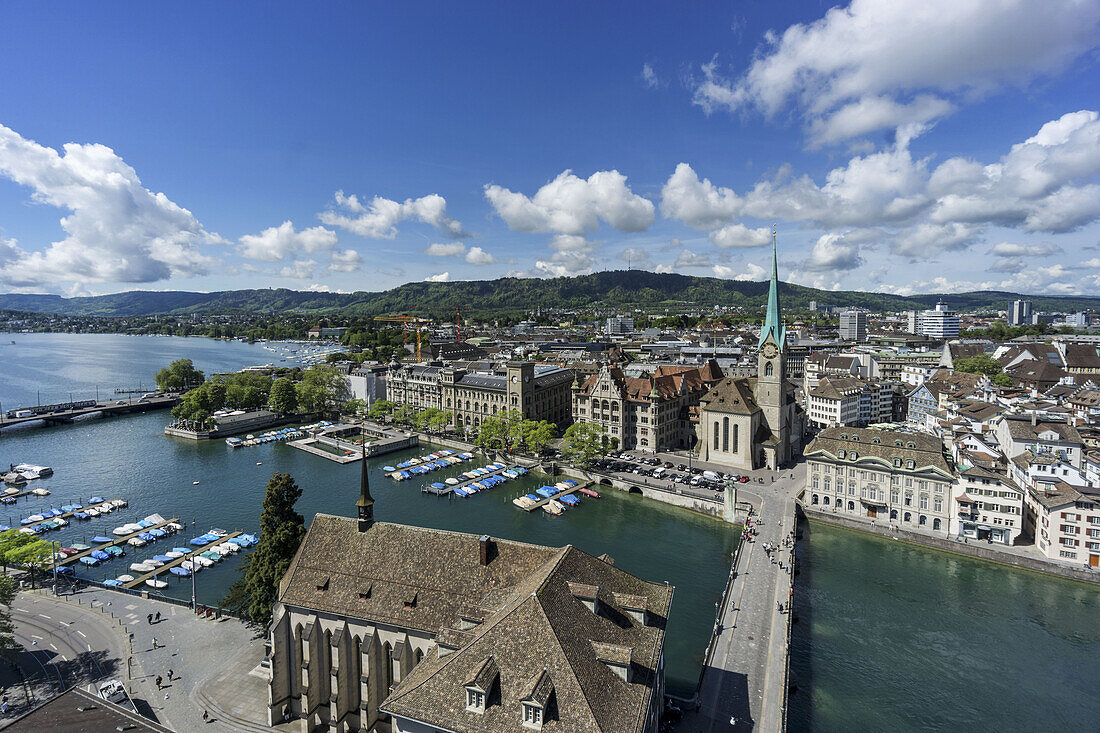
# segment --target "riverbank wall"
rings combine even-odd
[[[1100,584],[1100,572],[1083,570],[1056,564],[1033,558],[1002,551],[993,546],[976,544],[966,544],[947,539],[929,536],[896,527],[886,526],[874,526],[860,520],[814,509],[799,501],[799,509],[808,520],[818,522],[938,550],[1052,575],[1087,583]]]

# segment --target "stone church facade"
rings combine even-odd
[[[765,320],[758,342],[757,375],[753,377],[732,377],[721,380],[700,401],[699,439],[701,460],[744,470],[766,467],[775,469],[788,464],[801,450],[804,414],[795,397],[795,386],[787,379],[786,368],[787,346],[778,295],[777,260],[773,236],[773,265]]]

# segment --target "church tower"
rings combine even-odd
[[[365,532],[374,524],[374,501],[370,493],[367,468],[367,459],[365,445],[362,450],[361,479],[361,491],[360,496],[356,504],[358,516],[358,532]]]
[[[771,440],[765,444],[765,454],[767,465],[774,468],[789,460],[790,407],[786,384],[786,365],[787,347],[785,339],[785,329],[781,317],[778,290],[776,234],[773,228],[773,261],[766,313],[758,344],[758,375],[756,389],[756,400],[763,412],[764,419],[771,432]]]

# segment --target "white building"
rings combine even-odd
[[[959,316],[957,312],[949,310],[945,304],[941,302],[936,305],[935,309],[921,311],[917,325],[917,333],[937,339],[950,339],[959,337],[960,325]]]
[[[1013,302],[1010,315],[1010,326],[1031,325],[1032,305],[1031,301],[1021,300],[1017,300]]]
[[[866,340],[867,336],[867,331],[868,315],[865,311],[855,310],[849,310],[841,313],[839,321],[839,337],[843,340],[862,342]]]
[[[822,431],[804,451],[808,465],[806,498],[813,508],[843,514],[881,519],[903,528],[918,528],[947,538],[951,531],[954,476],[952,464],[939,439],[930,436],[893,431],[840,427],[833,427]]]

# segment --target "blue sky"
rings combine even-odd
[[[993,288],[1052,293],[1100,293],[1100,0],[932,0],[919,4],[860,0],[833,8],[819,3],[177,3],[5,3],[0,9],[0,291],[99,294],[134,289],[214,290],[249,287],[375,291],[415,280],[567,275],[630,267],[739,279],[763,279],[771,224],[777,227],[782,277],[811,286],[909,293]]]

